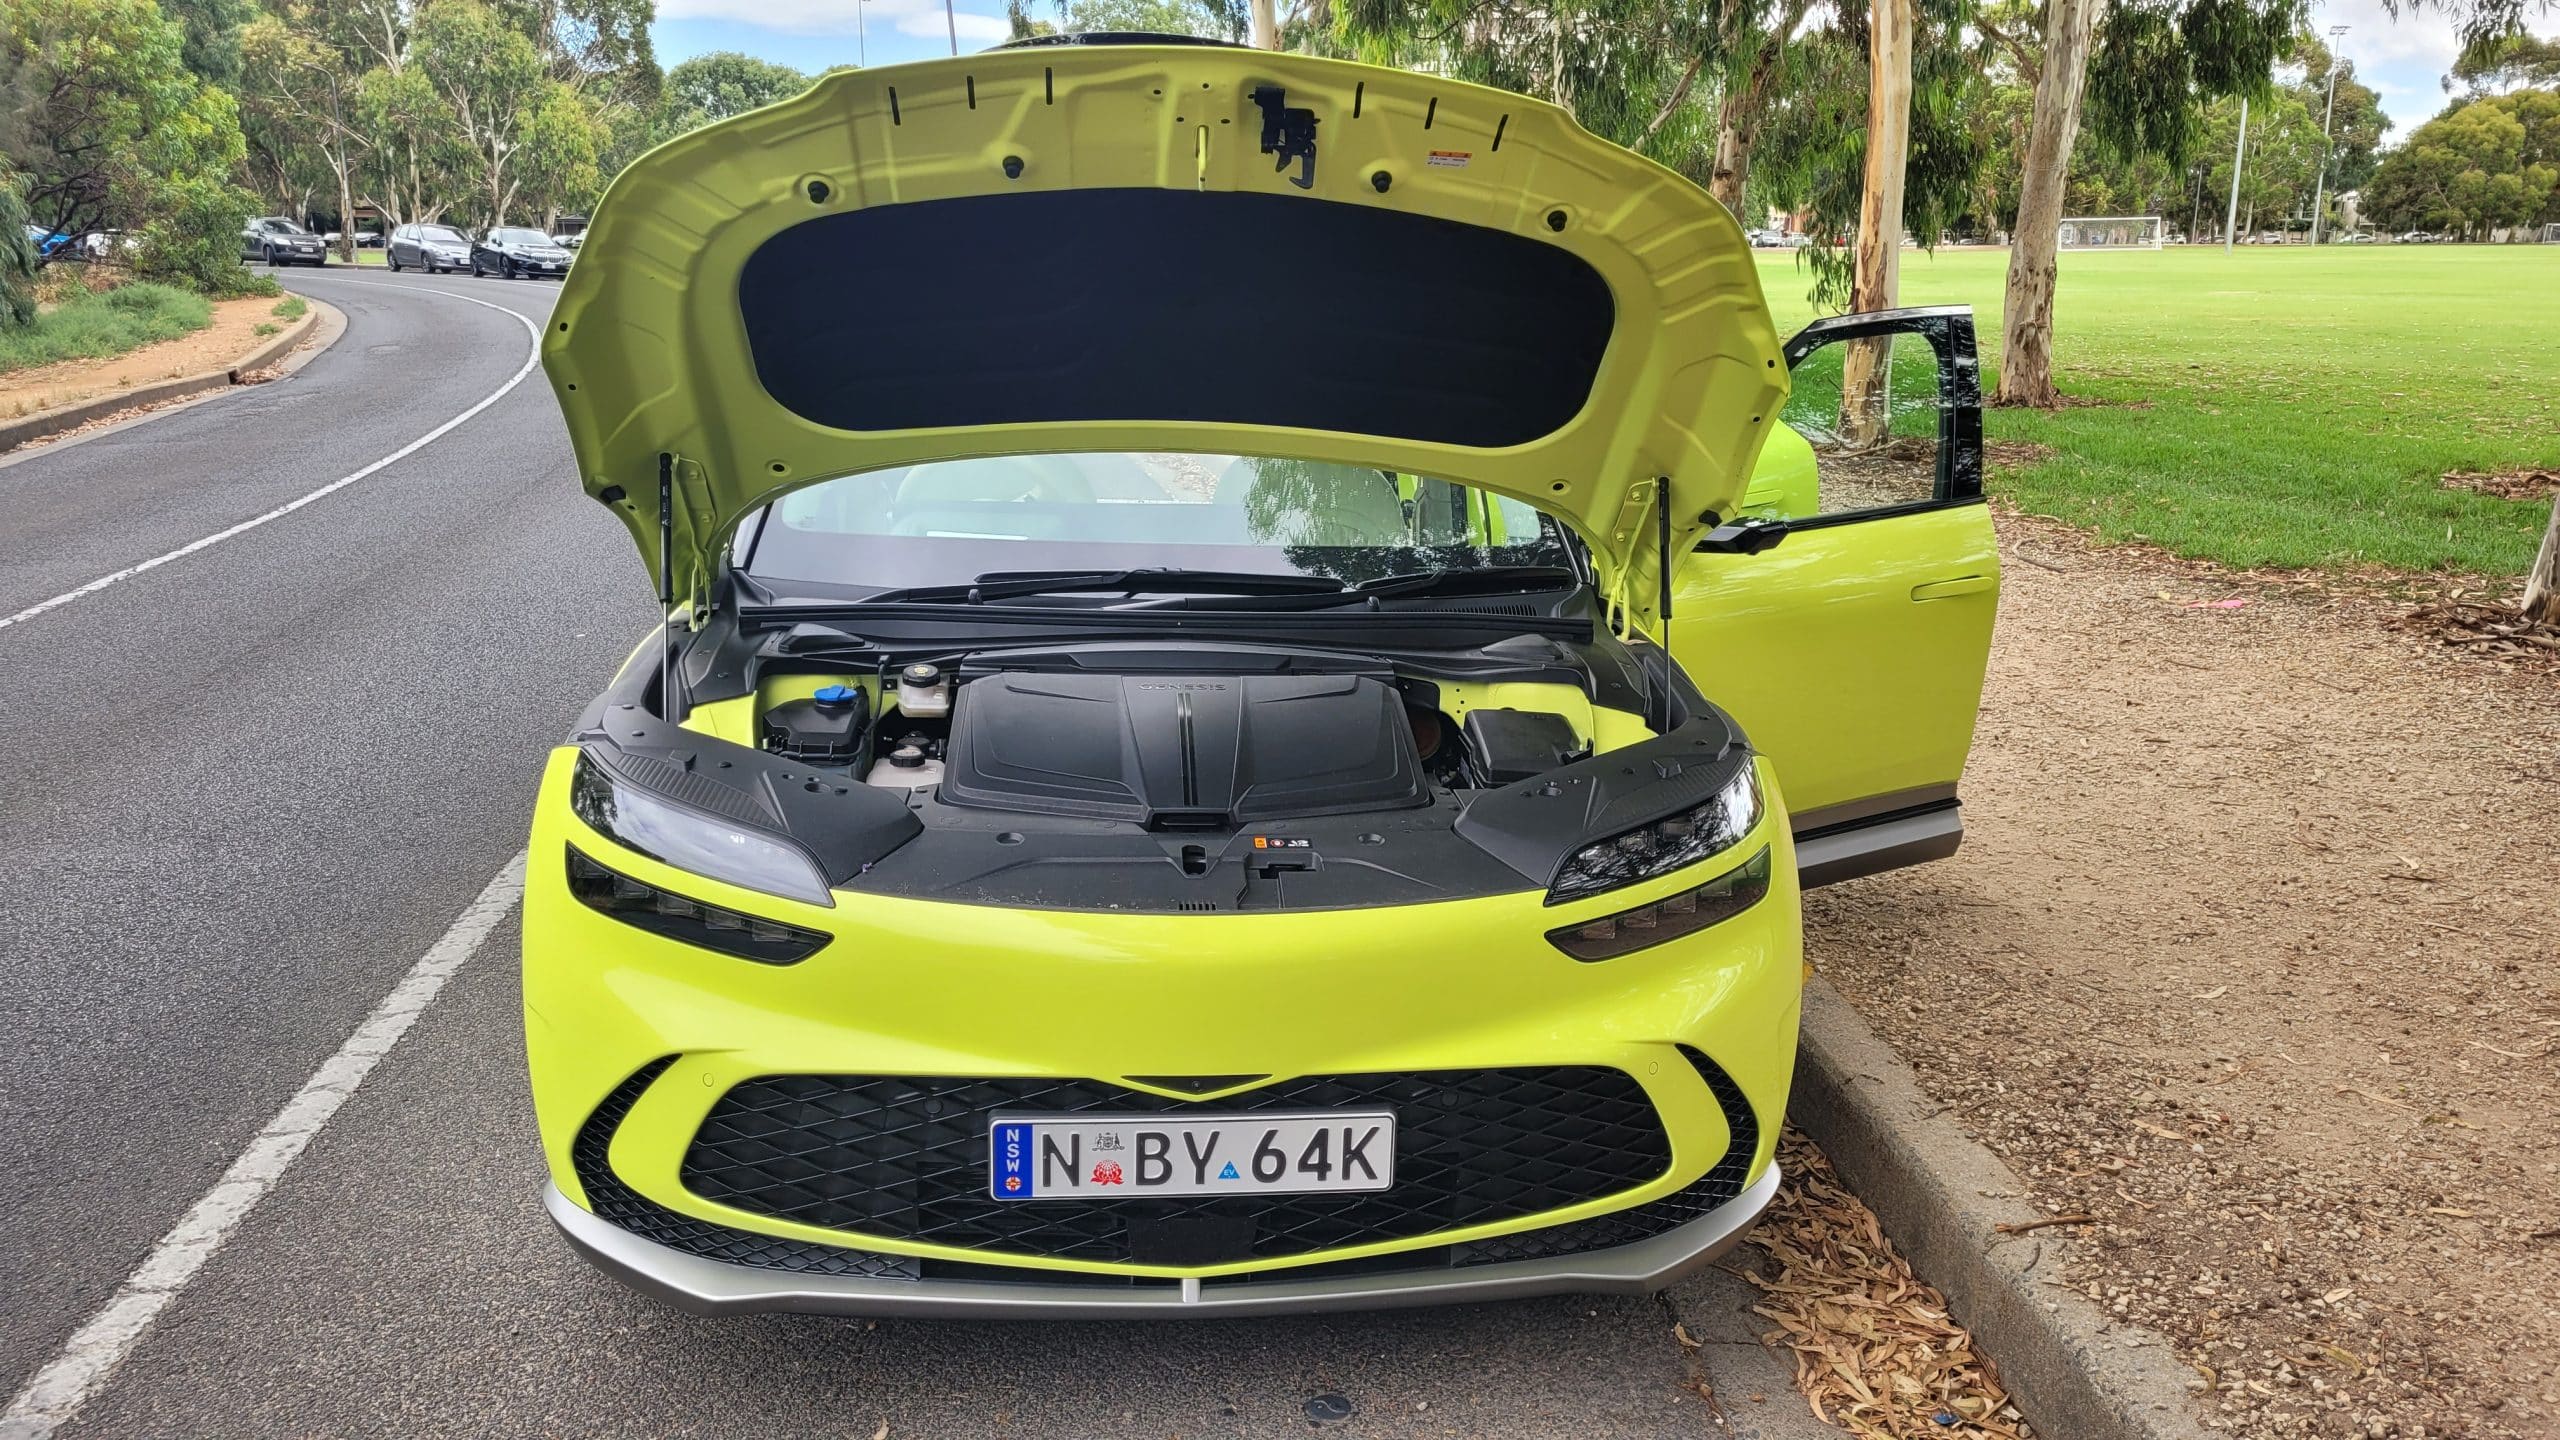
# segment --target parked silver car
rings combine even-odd
[[[392,233],[386,252],[387,267],[396,272],[412,267],[432,273],[470,269],[472,242],[465,233],[452,226],[435,223],[414,223],[397,227]]]

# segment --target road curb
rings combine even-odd
[[[233,365],[226,373],[232,384],[241,383],[242,377],[266,369],[299,345],[320,324],[320,312],[315,303],[304,297],[305,312],[278,334],[270,338]]]
[[[1807,984],[1790,1117],[1817,1143],[1923,1279],[1943,1292],[1955,1317],[1974,1333],[2018,1407],[2040,1434],[2070,1440],[2204,1440],[2213,1434],[2200,1420],[2189,1386],[2197,1377],[2157,1333],[2114,1322],[2080,1292],[2054,1282],[2059,1268],[2050,1252],[2071,1243],[2049,1231],[2002,1234],[1996,1227],[2048,1219],[2024,1203],[2027,1187],[1993,1153],[1967,1136],[1923,1091],[1908,1064],[1818,975]]]
[[[343,333],[343,317],[305,296],[308,310],[279,334],[262,342],[233,367],[161,381],[72,403],[0,423],[0,452],[5,452],[124,411],[150,409],[241,383],[242,378],[274,365],[304,341],[321,322],[324,309],[335,318],[334,332]]]

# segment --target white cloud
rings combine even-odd
[[[886,25],[899,33],[920,38],[941,38],[947,33],[944,7],[940,0],[662,0],[657,9],[658,18],[731,21],[786,33],[816,36],[854,35],[860,25]],[[950,21],[962,39],[985,42],[1004,39],[1009,33],[1008,23],[1001,17],[954,8]]]

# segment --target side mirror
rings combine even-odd
[[[1698,541],[1696,550],[1709,553],[1755,555],[1778,545],[1790,532],[1790,524],[1779,519],[1742,518],[1716,526]]]

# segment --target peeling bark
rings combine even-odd
[[[2544,626],[2560,628],[2560,495],[2555,495],[2553,511],[2532,567],[2528,574],[2521,607],[2526,618]]]

